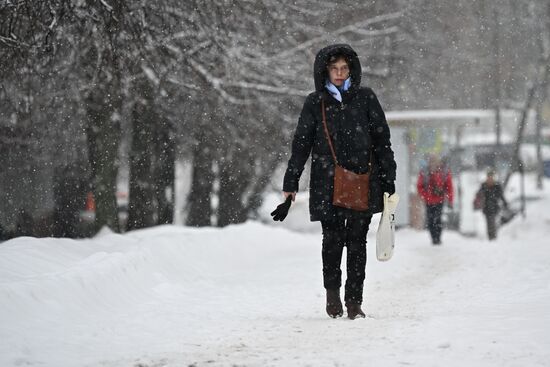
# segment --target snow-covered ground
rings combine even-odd
[[[369,238],[365,308],[368,318],[351,321],[345,318],[334,320],[325,315],[321,274],[319,224],[291,230],[292,218],[278,226],[252,222],[221,229],[194,229],[177,226],[166,226],[119,235],[107,233],[85,240],[19,238],[0,244],[0,366],[101,366],[105,367],[216,366],[501,366],[550,366],[550,196],[548,189],[541,200],[529,203],[526,220],[518,217],[500,231],[498,242],[489,242],[484,237],[464,238],[456,233],[444,232],[442,247],[431,247],[426,232],[404,229],[397,232],[395,257],[387,263],[376,262],[374,242],[377,216],[373,221]],[[304,214],[303,205],[297,205],[293,215]]]

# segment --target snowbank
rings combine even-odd
[[[107,233],[92,239],[81,240],[19,238],[0,244],[0,366],[292,366],[387,366],[406,365],[429,366],[545,366],[550,359],[550,315],[550,250],[547,240],[550,236],[550,195],[530,205],[525,220],[519,217],[501,231],[498,242],[489,242],[483,238],[465,238],[450,232],[444,233],[442,247],[431,247],[427,233],[407,229],[398,231],[395,257],[388,263],[375,262],[374,229],[369,234],[367,277],[364,306],[368,316],[365,320],[329,319],[324,312],[324,291],[321,278],[320,235],[318,223],[307,225],[306,232],[284,228],[292,221],[276,226],[252,222],[220,229],[194,229],[176,226],[164,226],[120,235]],[[293,215],[303,212],[298,204]]]

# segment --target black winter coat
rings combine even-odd
[[[502,186],[496,182],[492,185],[488,185],[487,183],[483,183],[480,188],[484,199],[482,211],[486,215],[492,216],[497,215],[501,208],[501,202],[506,209],[507,203],[503,193]]]
[[[321,50],[317,55],[314,67],[314,75],[316,90],[306,98],[292,142],[292,152],[284,178],[283,192],[297,192],[299,180],[308,157],[312,154],[312,161],[310,181],[310,217],[311,221],[328,220],[336,217],[357,218],[369,216],[383,210],[383,193],[381,184],[394,182],[396,175],[396,166],[390,140],[390,131],[383,111],[374,92],[370,88],[360,87],[361,68],[357,55],[349,45],[332,45]],[[370,177],[369,206],[368,211],[359,211],[338,207],[332,205],[334,170],[334,161],[327,141],[322,122],[321,99],[325,101],[327,124],[339,164],[356,173],[366,173],[369,169],[369,162],[372,153],[372,169]],[[351,88],[342,94],[342,103],[329,94],[324,87],[327,76],[326,65],[330,56],[343,53],[351,59],[350,73],[351,79]]]

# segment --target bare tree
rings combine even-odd
[[[531,3],[531,9],[528,20],[531,20],[535,32],[539,50],[538,64],[531,78],[531,84],[528,89],[527,95],[518,126],[517,135],[513,153],[513,160],[504,181],[504,188],[507,185],[512,174],[523,169],[523,164],[520,158],[520,151],[521,145],[524,139],[524,133],[528,119],[528,116],[536,102],[536,96],[539,95],[539,99],[538,103],[540,106],[547,97],[547,92],[550,81],[550,41],[549,34],[550,28],[548,28],[549,23],[548,19],[543,20],[544,15],[550,15],[550,4],[543,2],[538,3]],[[541,176],[540,141],[539,135],[538,155],[539,160],[538,175]]]

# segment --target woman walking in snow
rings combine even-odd
[[[341,276],[341,261],[344,247],[347,247],[347,275],[344,297],[348,318],[366,317],[361,308],[366,264],[366,237],[372,215],[383,210],[383,192],[395,193],[396,164],[390,141],[390,132],[384,113],[376,96],[370,88],[361,86],[361,67],[357,54],[349,45],[335,44],[324,48],[317,54],[314,65],[315,91],[306,97],[292,143],[292,152],[284,178],[283,188],[284,196],[293,200],[298,190],[298,183],[308,157],[312,154],[309,207],[311,221],[321,221],[323,236],[322,244],[323,280],[326,291],[326,311],[331,318],[343,316],[343,306],[340,298]],[[333,205],[335,159],[338,165],[357,174],[370,173],[368,210],[355,210]]]

